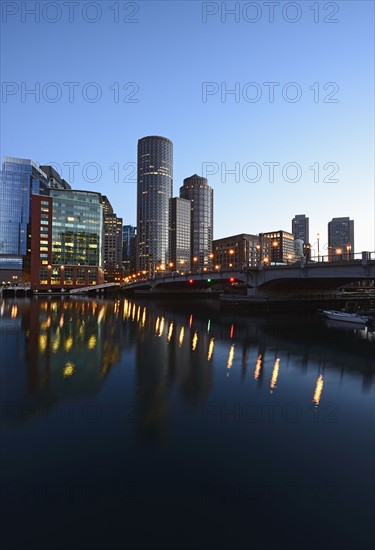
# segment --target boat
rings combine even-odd
[[[351,323],[352,324],[366,325],[369,321],[369,317],[365,315],[361,315],[354,313],[348,313],[340,311],[328,310],[323,310],[322,314],[327,318],[331,320]]]

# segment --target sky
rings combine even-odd
[[[136,225],[136,167],[138,138],[149,135],[162,135],[174,141],[174,196],[178,196],[183,179],[195,173],[205,176],[214,190],[214,238],[282,229],[291,232],[291,219],[298,213],[310,217],[310,240],[313,245],[319,232],[321,254],[327,247],[327,223],[334,217],[348,216],[355,221],[355,251],[375,250],[374,131],[374,5],[372,1],[229,2],[163,1],[116,2],[117,1],[2,2],[1,75],[1,155],[29,158],[40,164],[52,164],[73,187],[105,193],[124,223]]]

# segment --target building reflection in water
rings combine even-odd
[[[288,339],[291,331],[285,331],[285,341],[281,338],[284,328],[283,324],[277,325],[277,329],[261,320],[217,317],[210,311],[183,311],[160,307],[150,301],[146,306],[127,299],[109,300],[67,297],[59,299],[38,297],[30,300],[9,300],[0,303],[0,323],[4,356],[16,358],[13,372],[8,368],[6,375],[13,378],[7,384],[7,399],[24,403],[31,416],[37,402],[40,406],[50,407],[62,400],[86,397],[97,393],[111,368],[120,361],[122,349],[131,346],[135,349],[136,400],[138,411],[137,435],[141,441],[161,441],[168,437],[173,416],[171,411],[176,393],[189,405],[195,407],[208,400],[212,389],[213,368],[218,378],[240,376],[243,384],[253,378],[259,391],[269,371],[265,371],[265,355],[271,351],[273,355],[269,392],[275,392],[279,379],[280,362],[286,360],[286,377],[289,357],[293,357],[293,366],[303,373],[316,365],[315,355],[324,356],[327,365],[338,364],[342,376],[346,369],[353,371],[359,360],[344,352],[336,363],[324,339],[325,328],[311,345],[301,338]],[[323,374],[318,375],[312,401],[317,408],[322,399]],[[371,384],[374,374],[369,375],[363,366],[356,371],[363,377],[365,391]],[[233,371],[235,355],[242,351],[242,372]],[[246,374],[247,361],[256,366],[253,372]],[[360,345],[371,345],[371,341],[362,341]],[[25,365],[26,369],[20,370],[19,365]],[[24,381],[19,380],[22,373]]]
[[[17,387],[25,387],[22,395],[14,385],[7,384],[6,399],[22,404],[22,409],[26,413],[18,417],[18,422],[23,423],[36,414],[38,407],[42,410],[50,408],[62,401],[74,398],[81,398],[96,394],[101,386],[112,365],[119,361],[121,349],[121,341],[117,319],[120,306],[119,302],[103,302],[99,304],[89,299],[58,299],[37,297],[30,300],[24,300],[20,306],[13,305],[10,314],[11,319],[18,316],[20,323],[18,331],[24,342],[20,348],[25,350],[23,362],[27,369],[17,369]],[[15,354],[15,349],[8,348],[7,353],[10,357]],[[25,377],[25,385],[20,379],[21,375]],[[11,338],[6,344],[11,345]]]

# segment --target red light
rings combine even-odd
[[[235,282],[235,278],[231,277],[230,276],[229,282],[231,283]]]
[[[191,280],[190,278],[189,283],[192,284],[193,282],[192,278]]]

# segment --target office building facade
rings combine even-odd
[[[191,246],[191,203],[189,200],[177,197],[170,199],[170,239],[169,270],[183,272],[190,270]]]
[[[296,215],[292,220],[292,232],[296,240],[302,240],[305,244],[309,243],[309,218],[304,215]]]
[[[284,263],[289,263],[295,260],[295,250],[294,235],[286,231],[280,230],[276,231],[273,231],[260,234],[260,239],[265,238],[269,239],[270,243],[270,254],[269,261],[271,264]]]
[[[348,217],[341,217],[337,218],[333,218],[328,224],[328,249],[329,261],[344,258],[349,259],[354,257],[354,220],[352,220]]]
[[[135,226],[129,225],[124,225],[122,230],[123,234],[123,247],[122,260],[124,275],[126,276],[131,274],[136,271],[136,237],[137,231]]]
[[[33,160],[10,157],[4,157],[0,178],[0,282],[18,283],[29,280],[30,270],[31,224],[31,198],[33,194],[47,195],[49,183],[46,175]]]
[[[70,190],[71,188],[70,184],[64,180],[56,170],[52,166],[46,165],[40,165],[40,169],[45,173],[48,179],[49,184],[49,188],[60,189],[65,189]]]
[[[137,271],[149,271],[156,269],[165,269],[169,259],[169,202],[173,194],[173,144],[169,139],[159,136],[148,136],[138,140],[137,187]]]
[[[72,288],[100,284],[104,282],[103,269],[103,247],[104,229],[102,196],[98,193],[83,191],[76,191],[60,189],[51,189],[49,197],[38,196],[34,195],[32,202],[31,279],[32,290],[40,290],[58,288]]]
[[[213,190],[208,184],[207,179],[195,174],[188,178],[184,179],[183,185],[180,189],[180,197],[191,201],[191,266],[198,269],[211,268],[212,264],[213,226]]]
[[[249,267],[257,267],[264,258],[269,258],[270,254],[270,239],[258,235],[244,234],[240,234],[219,239],[213,241],[213,267],[217,270],[240,270]]]
[[[103,196],[104,232],[104,273],[106,281],[117,281],[122,278],[123,273],[122,258],[123,220],[114,213],[112,205],[106,196]]]

